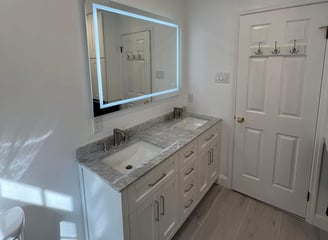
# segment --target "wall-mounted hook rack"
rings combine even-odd
[[[300,52],[299,51],[296,47],[296,40],[294,40],[294,45],[293,50],[292,48],[289,52],[292,54],[296,54]]]
[[[258,55],[262,55],[263,53],[262,49],[261,48],[261,42],[259,42],[258,48],[256,52],[255,50],[255,54]]]
[[[280,53],[280,51],[277,47],[277,41],[275,41],[275,47],[273,51],[272,50],[272,54],[275,54],[276,55]]]

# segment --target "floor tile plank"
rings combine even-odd
[[[215,205],[212,209],[206,220],[202,224],[201,228],[194,238],[196,240],[202,240],[204,239],[209,240],[226,239],[233,240],[236,234],[236,229],[238,229],[246,212],[248,204],[248,198],[238,193],[228,190],[224,189],[222,195],[217,201]]]
[[[279,240],[319,240],[320,238],[320,230],[317,228],[307,223],[303,220],[291,215],[284,213],[283,216],[280,233]]]
[[[199,223],[200,224],[204,221],[206,216],[208,215],[210,210],[215,202],[215,201],[219,196],[223,189],[223,187],[219,185],[213,185],[209,191],[205,196],[203,199],[195,209],[192,214],[191,214],[195,221]]]
[[[234,191],[216,186],[214,186],[204,198],[172,240],[327,240],[328,233],[321,231],[317,228],[296,217],[276,208],[260,202]]]
[[[239,240],[277,240],[281,221],[282,217],[282,211],[252,199],[250,199],[250,204],[247,213],[240,230],[236,239]]]

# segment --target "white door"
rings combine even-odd
[[[238,69],[236,106],[235,140],[233,178],[233,189],[296,214],[305,217],[309,181],[312,159],[324,55],[325,37],[325,31],[319,30],[319,27],[328,23],[328,3],[279,10],[242,16],[240,18]],[[275,42],[278,47],[275,53]]]
[[[141,32],[125,34],[121,36],[122,48],[123,79],[124,99],[136,97],[151,93],[151,74],[150,41],[150,30]],[[148,100],[141,100],[142,103]]]

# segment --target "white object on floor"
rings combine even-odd
[[[23,226],[24,228],[25,219],[25,215],[23,209],[19,207],[14,207],[0,214],[0,240],[15,239],[20,239],[22,240]]]

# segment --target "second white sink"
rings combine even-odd
[[[164,149],[160,147],[144,141],[139,141],[135,143],[103,159],[102,161],[120,172],[125,174],[137,168],[141,164],[146,162],[157,156],[157,155]]]
[[[208,122],[209,121],[197,118],[192,117],[188,117],[184,119],[173,125],[173,127],[176,127],[188,130],[194,130],[200,127]]]

